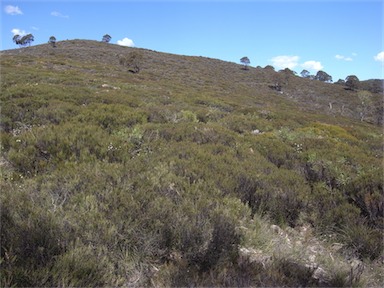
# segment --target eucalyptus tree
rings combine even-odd
[[[20,41],[21,41],[21,45],[24,46],[28,45],[29,46],[32,44],[30,43],[34,41],[34,36],[32,34],[28,34],[24,36],[23,36]]]
[[[323,82],[332,82],[333,80],[332,81],[332,76],[331,76],[325,72],[320,70],[321,71],[318,71],[315,77],[315,79]]]
[[[358,107],[358,108],[360,119],[361,122],[365,120],[368,115],[373,111],[375,107],[374,108],[373,100],[371,92],[367,91],[359,91],[357,97],[358,95],[358,97],[360,104]]]
[[[52,35],[49,39],[48,43],[52,45],[52,47],[56,47],[56,38],[53,36]]]
[[[21,36],[17,34],[15,36],[14,34],[13,41],[13,43],[14,41],[16,45],[21,45]]]
[[[309,71],[304,69],[304,70],[301,71],[300,75],[304,78],[310,78],[310,72]]]
[[[105,34],[102,39],[102,42],[109,43],[112,37],[108,34]]]
[[[245,56],[246,57],[242,57],[240,60],[240,61],[244,66],[244,70],[248,70],[248,66],[250,63],[250,62],[249,58]]]
[[[346,85],[348,89],[353,91],[358,89],[359,87],[360,82],[357,76],[353,75],[350,75],[346,77],[345,81],[345,85]]]
[[[14,41],[16,45],[24,46],[28,45],[29,47],[34,40],[34,36],[32,34],[28,34],[23,36],[18,35],[14,35],[13,39],[13,43]]]

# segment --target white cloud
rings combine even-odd
[[[350,57],[345,57],[347,56],[337,54],[336,56],[335,54],[335,58],[338,60],[351,61],[352,61],[354,60]],[[356,53],[352,53],[353,57],[354,56],[358,55]]]
[[[23,13],[19,7],[18,6],[7,5],[4,9],[5,13],[9,14],[10,15],[22,15]]]
[[[126,37],[121,40],[119,40],[118,39],[117,44],[123,46],[133,47],[135,46],[133,40],[130,39]]]
[[[69,16],[68,15],[64,15],[59,12],[55,11],[53,11],[52,13],[51,11],[51,16],[53,16],[63,18],[69,18]]]
[[[28,33],[24,30],[18,29],[19,28],[15,28],[11,30],[11,31],[15,37],[15,35],[23,36],[27,34]]]
[[[272,58],[271,60],[273,64],[274,67],[278,69],[282,69],[287,68],[292,69],[299,65],[298,64],[299,56],[292,56],[280,55],[282,56],[277,56]]]
[[[313,61],[314,60],[310,61],[307,61],[300,65],[305,69],[317,71],[322,70],[324,68],[321,63],[322,62],[317,61]]]
[[[298,66],[300,66],[307,70],[318,71],[323,69],[321,62],[317,61],[307,61],[301,64],[299,62],[299,56],[292,56],[280,55],[282,56],[277,56],[272,58],[271,60],[273,64],[273,66],[277,68],[278,69],[282,69],[286,68],[293,69]]]
[[[384,51],[383,51],[379,53],[375,56],[374,57],[375,61],[382,62],[384,62]]]

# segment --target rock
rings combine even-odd
[[[316,255],[310,255],[308,258],[311,263],[315,263],[316,257]]]
[[[239,250],[239,254],[240,256],[239,261],[243,261],[246,260],[250,263],[252,263],[254,262],[262,264],[263,268],[270,260],[271,262],[271,256],[263,254],[264,253],[260,250],[257,250],[250,248],[241,247]]]
[[[358,282],[365,268],[363,262],[357,259],[353,259],[350,264],[351,265],[351,269],[350,278],[351,283],[356,281],[357,282]]]
[[[101,87],[104,88],[109,88],[115,90],[117,90],[121,88],[117,87],[107,84],[102,84]]]
[[[335,252],[337,252],[341,250],[344,246],[343,244],[339,243],[334,243],[331,245],[331,249]]]
[[[283,236],[285,234],[281,228],[279,226],[275,225],[271,225],[270,227],[273,232],[281,236]]]
[[[313,273],[312,277],[317,280],[320,282],[318,283],[322,283],[326,282],[328,276],[326,271],[322,268],[321,267],[317,267]]]

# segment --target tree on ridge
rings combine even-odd
[[[318,71],[315,77],[315,79],[323,82],[332,82],[333,80],[332,81],[332,76],[331,76],[325,72],[320,70],[321,71]]]
[[[310,72],[309,71],[304,69],[304,70],[301,71],[300,75],[304,78],[310,78]]]
[[[56,47],[56,38],[53,36],[52,35],[49,39],[48,43],[52,45],[52,47]]]
[[[102,42],[109,43],[112,37],[108,34],[105,34],[102,39]]]
[[[13,41],[13,43],[14,41],[16,45],[21,45],[21,36],[17,34],[15,36],[14,34]]]
[[[249,58],[245,56],[246,57],[242,57],[240,60],[240,61],[244,66],[244,70],[248,70],[248,66],[250,63],[250,62]]]
[[[345,84],[349,90],[350,90],[354,91],[358,89],[360,82],[357,76],[353,75],[348,75],[345,80]]]
[[[31,42],[34,41],[34,36],[32,34],[28,34],[26,35],[21,37],[20,35],[14,35],[13,39],[13,43],[14,41],[16,45],[25,46],[28,44],[30,47]]]

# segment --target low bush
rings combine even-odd
[[[61,224],[58,218],[48,210],[46,210],[45,199],[37,195],[31,195],[32,189],[20,184],[16,186],[10,185],[2,185],[2,190],[7,192],[2,194],[1,201],[1,238],[2,244],[1,255],[2,261],[1,265],[2,275],[8,275],[1,281],[8,281],[4,285],[25,287],[40,286],[46,285],[48,271],[53,264],[55,258],[66,250],[63,243],[66,236],[61,229]]]
[[[110,284],[111,279],[108,279],[109,273],[106,261],[104,256],[97,255],[92,247],[84,245],[80,243],[75,243],[73,248],[71,248],[65,253],[59,256],[55,262],[50,273],[50,281],[45,285],[65,287],[101,287]]]
[[[254,179],[240,178],[239,185],[236,190],[239,195],[244,202],[249,204],[252,209],[253,213],[258,213],[262,215],[268,215],[275,222],[281,225],[287,224],[294,226],[301,212],[305,205],[305,195],[309,192],[308,188],[300,177],[288,170],[280,169],[268,175],[259,177],[258,179]]]
[[[368,220],[368,224],[372,227],[380,229],[384,229],[384,206],[383,183],[382,171],[374,167],[370,173],[363,173],[348,183],[345,188],[345,192],[350,200],[358,207],[359,207],[362,215],[364,217]]]
[[[365,259],[372,260],[376,259],[382,255],[384,246],[383,242],[383,238],[382,231],[368,227],[361,219],[360,221],[352,225],[351,224],[341,229],[339,238],[342,242],[346,244],[346,248],[344,252],[359,258],[363,260]]]
[[[292,147],[283,142],[279,139],[275,137],[272,133],[266,133],[258,136],[254,141],[254,147],[265,157],[272,163],[278,167],[286,167],[292,169],[294,166],[296,156],[296,152],[295,148],[298,147]]]

